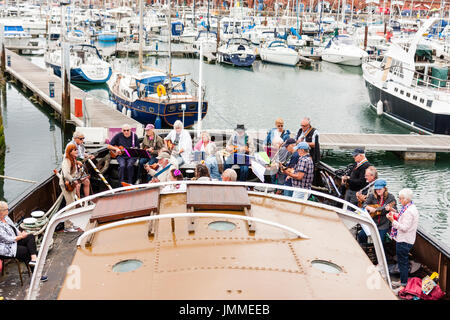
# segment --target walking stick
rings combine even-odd
[[[92,161],[91,159],[87,159],[87,160],[91,165],[94,169],[101,179],[110,190],[112,190],[113,189],[102,174],[101,173],[96,166]]]

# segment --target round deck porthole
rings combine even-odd
[[[130,272],[135,270],[142,266],[143,262],[139,260],[134,259],[130,259],[128,260],[124,260],[117,263],[113,266],[112,270],[115,272]]]
[[[226,221],[215,221],[211,223],[209,223],[208,227],[211,229],[218,231],[228,231],[233,230],[236,226],[234,223]]]
[[[312,266],[321,271],[328,273],[333,273],[337,274],[342,272],[343,271],[341,267],[331,262],[322,260],[315,260],[311,262]]]

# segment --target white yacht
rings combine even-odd
[[[203,55],[206,59],[210,61],[215,60],[216,56],[217,48],[217,34],[216,32],[200,31],[198,34],[196,39],[193,44],[194,49],[196,49],[199,55],[200,53],[200,45],[204,46],[203,47]]]
[[[329,62],[334,63],[352,66],[361,66],[363,58],[368,56],[367,52],[361,49],[353,43],[353,41],[351,37],[347,35],[338,35],[329,40],[328,44],[326,46],[322,51],[322,60]]]
[[[0,21],[0,23],[4,25],[4,41],[5,47],[26,47],[29,43],[31,39],[31,35],[24,30],[22,21],[18,19],[9,19]]]
[[[298,62],[300,57],[297,51],[289,47],[284,41],[276,40],[261,46],[260,51],[260,56],[262,61],[291,66],[295,66]]]

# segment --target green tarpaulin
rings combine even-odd
[[[432,83],[433,85],[439,87],[445,87],[448,76],[448,67],[432,67],[432,78],[433,76]],[[443,80],[444,81],[439,81],[439,80]]]
[[[429,46],[425,45],[417,45],[416,52],[416,56],[423,57],[425,57],[425,59],[431,62],[432,62],[432,50]]]

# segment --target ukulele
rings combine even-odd
[[[373,213],[370,213],[370,216],[373,218],[381,214],[382,210],[378,211],[374,211]],[[365,207],[371,207],[375,209],[382,207],[381,205],[377,204],[370,204]],[[392,206],[395,204],[395,201],[392,201],[392,202],[386,205],[387,207],[387,205]]]
[[[110,150],[110,152],[109,150],[111,158],[114,159],[118,156],[119,156],[124,152],[125,148],[126,147],[120,146],[115,146],[113,147],[117,147],[121,150],[118,152],[114,150]]]

